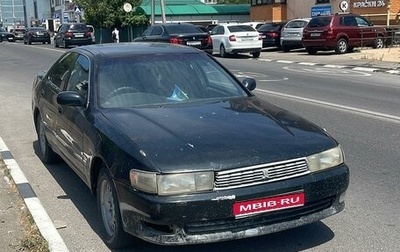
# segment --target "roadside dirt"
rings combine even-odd
[[[362,49],[358,52],[355,52],[352,56],[353,59],[359,59],[374,60],[379,61],[396,62],[400,64],[400,47],[390,47],[392,48],[374,49]]]

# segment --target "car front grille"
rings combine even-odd
[[[250,186],[272,182],[287,179],[304,175],[310,173],[307,163],[305,158],[300,158],[284,161],[265,164],[247,167],[224,171],[216,172],[215,179],[214,190],[222,190]]]

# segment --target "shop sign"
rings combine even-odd
[[[363,1],[359,1],[353,2],[353,8],[373,8],[382,7],[386,6],[385,0],[367,0]]]
[[[314,17],[322,15],[330,15],[332,12],[332,7],[329,5],[325,6],[315,6],[311,8],[311,17]]]

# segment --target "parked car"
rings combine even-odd
[[[67,48],[72,45],[80,46],[83,45],[87,45],[92,44],[92,38],[91,33],[89,29],[86,25],[87,24],[79,23],[63,23],[65,24],[61,24],[57,31],[55,36],[54,37],[54,43],[55,47],[59,47],[60,46],[66,48]]]
[[[264,22],[245,22],[240,24],[249,25],[253,27],[253,28],[257,30],[258,28],[264,24],[266,23]]]
[[[258,58],[260,55],[262,47],[262,40],[260,35],[252,26],[235,23],[226,23],[217,25],[211,32],[211,36],[213,45],[213,52],[219,53],[221,57],[225,57],[229,54],[248,53],[252,54],[254,58]]]
[[[159,24],[155,24],[146,29],[142,35],[134,39],[134,42],[160,42],[178,44],[190,46],[195,47],[199,49],[207,52],[211,54],[212,52],[212,44],[210,34],[202,30],[195,25],[188,23],[161,23]]]
[[[92,40],[93,45],[94,44],[96,40],[95,39],[95,30],[93,26],[91,25],[86,25],[89,30]]]
[[[20,27],[18,27],[14,29],[13,32],[15,39],[16,40],[22,40],[24,39],[25,31],[26,33],[26,28]]]
[[[1,41],[15,42],[15,35],[12,33],[5,30],[4,28],[0,27],[0,31]]]
[[[351,51],[356,47],[364,47],[383,48],[387,37],[387,33],[384,27],[375,26],[362,16],[355,14],[347,13],[345,14],[337,14],[326,16],[319,16],[312,19],[305,28],[304,30],[302,42],[309,54],[316,54],[319,50],[324,51],[335,50],[336,53],[345,53]]]
[[[281,35],[281,31],[283,27],[286,23],[284,22],[270,22],[264,24],[257,29],[257,30],[261,35],[261,37],[263,41],[263,48],[270,47],[276,47],[281,48],[280,41]]]
[[[287,52],[288,52],[293,49],[296,49],[303,48],[302,37],[304,27],[306,26],[311,19],[312,18],[298,18],[300,19],[295,19],[289,20],[283,28],[281,32],[281,37],[280,42],[282,51]]]
[[[42,42],[43,44],[48,43],[46,44],[51,44],[51,38],[49,32],[43,27],[31,27],[26,30],[26,31],[23,38],[24,44],[32,44],[32,42]]]
[[[66,52],[44,73],[40,73],[33,81],[32,110],[38,139],[37,152],[43,163],[50,163],[61,157],[79,176],[96,196],[104,241],[113,250],[136,240],[126,234],[160,245],[178,245],[232,240],[272,233],[318,221],[342,211],[345,207],[344,196],[349,184],[349,170],[344,161],[344,155],[340,146],[325,130],[302,118],[255,96],[251,91],[256,88],[255,80],[247,77],[240,81],[213,57],[193,47],[166,43],[122,43],[76,47]]]

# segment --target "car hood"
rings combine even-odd
[[[139,146],[141,154],[153,164],[151,169],[164,172],[171,172],[179,170],[221,170],[302,157],[334,147],[338,144],[319,127],[287,111],[254,97],[249,97],[200,104],[178,104],[171,106],[153,108],[107,109],[102,112],[108,121],[113,124],[115,132],[110,134],[123,134],[126,141],[122,141],[124,146],[118,146],[128,153]]]

